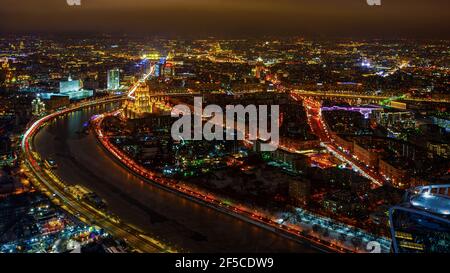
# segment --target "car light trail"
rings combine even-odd
[[[199,189],[184,184],[180,185],[180,181],[164,177],[160,174],[147,169],[137,163],[109,141],[109,138],[105,137],[101,129],[102,120],[109,115],[112,116],[116,113],[114,112],[95,120],[94,129],[98,140],[105,149],[131,171],[148,181],[160,186],[165,189],[183,196],[200,203],[205,204],[220,211],[250,222],[265,228],[269,228],[274,231],[287,235],[291,238],[296,238],[309,241],[316,245],[335,252],[364,252],[364,249],[358,250],[352,249],[346,245],[335,240],[327,241],[322,238],[308,234],[303,233],[303,229],[300,229],[299,226],[291,224],[284,224],[280,225],[277,221],[270,216],[264,214],[253,209],[250,209],[242,205],[232,205],[228,204],[219,197]]]
[[[144,77],[135,84],[130,90],[128,94],[128,98],[133,99],[134,101],[135,97],[134,94],[141,84],[145,82],[150,76],[154,74],[155,70],[155,65],[152,65],[148,74],[144,75]]]
[[[75,199],[66,191],[66,185],[57,177],[51,172],[47,170],[43,170],[38,161],[40,156],[32,150],[32,140],[36,133],[50,121],[54,119],[81,109],[92,106],[120,101],[124,99],[122,96],[114,96],[103,98],[74,105],[70,108],[52,113],[34,122],[27,130],[24,134],[21,143],[21,147],[25,161],[25,167],[33,174],[32,179],[37,188],[51,198],[56,198],[62,201],[64,210],[74,215],[83,222],[94,222],[114,236],[118,238],[124,238],[130,246],[140,251],[149,252],[175,252],[177,251],[156,240],[142,234],[137,230],[123,223],[121,223],[104,212],[94,208],[90,205]],[[101,114],[96,118],[102,118]]]

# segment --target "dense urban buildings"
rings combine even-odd
[[[2,82],[2,131],[2,163],[9,178],[1,185],[5,196],[47,187],[33,177],[21,138],[24,130],[29,130],[25,137],[40,133],[28,127],[43,117],[79,111],[77,107],[111,101],[115,107],[85,117],[80,126],[71,128],[79,138],[101,138],[100,145],[121,161],[128,170],[143,179],[198,198],[194,192],[207,194],[232,214],[239,213],[230,205],[238,203],[242,214],[253,210],[253,216],[268,226],[282,220],[283,225],[277,227],[295,237],[297,233],[311,241],[317,240],[334,241],[326,248],[348,251],[364,252],[364,245],[378,240],[384,252],[391,251],[388,209],[401,202],[404,191],[415,187],[448,183],[449,132],[446,123],[449,103],[447,55],[437,54],[450,46],[446,41],[412,43],[408,41],[385,42],[360,40],[325,41],[300,38],[252,40],[175,40],[138,38],[125,40],[105,36],[79,41],[40,36],[2,38],[2,71],[6,76]],[[201,96],[206,104],[213,104],[225,109],[227,105],[280,105],[280,146],[276,152],[261,152],[260,144],[241,141],[181,141],[171,138],[171,128],[176,119],[170,115],[174,105],[183,104],[193,109],[194,96]],[[108,194],[89,190],[91,181],[80,185],[76,178],[64,174],[70,167],[58,152],[44,151],[43,155],[30,154],[33,160],[41,161],[47,178],[66,184],[68,198],[107,213],[113,223],[125,215],[103,199]],[[342,225],[350,230],[364,230],[362,237],[333,231],[335,225]],[[161,238],[161,248],[168,249],[175,243]],[[203,116],[203,125],[212,117]],[[82,172],[88,172],[89,167],[83,167]],[[54,203],[65,203],[57,198]]]
[[[0,38],[0,253],[132,252],[167,253],[293,252],[382,253],[450,253],[449,199],[450,169],[450,43],[448,39],[424,38],[369,38],[355,34],[352,38],[287,35],[237,35],[233,38],[201,34],[171,38],[167,35],[137,34],[45,34],[35,31],[30,34],[6,33]],[[180,124],[186,115],[190,118],[178,128],[185,134],[174,131],[174,124]],[[157,25],[164,29],[169,20],[160,20]],[[263,149],[269,144],[276,143],[276,150]],[[196,98],[204,102],[199,108]]]

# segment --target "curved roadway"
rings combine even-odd
[[[87,135],[80,132],[92,115],[109,111],[118,105],[110,105],[92,107],[77,111],[56,119],[37,133],[34,140],[35,148],[42,158],[52,158],[56,160],[59,168],[53,172],[69,185],[83,185],[95,192],[108,203],[108,209],[123,221],[152,238],[156,238],[180,251],[195,252],[291,252],[319,252],[316,248],[306,243],[302,243],[288,239],[267,230],[204,206],[144,182],[127,171],[101,148],[94,135]]]

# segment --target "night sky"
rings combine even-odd
[[[449,38],[450,30],[450,0],[382,0],[382,7],[372,7],[367,5],[366,0],[82,0],[81,7],[71,7],[66,4],[66,0],[0,0],[0,32],[6,33],[25,32],[98,32],[143,33],[159,35],[196,36],[212,35],[219,36],[247,36],[270,35],[277,36],[292,35],[333,36],[342,37],[359,36],[387,38],[400,37],[435,38]]]

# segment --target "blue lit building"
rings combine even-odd
[[[442,118],[434,117],[433,118],[433,123],[445,129],[447,133],[450,133],[450,120]]]
[[[81,88],[81,81],[79,80],[72,80],[70,76],[68,80],[69,81],[61,81],[60,84],[60,92],[61,94],[65,94],[70,92],[74,92],[80,90]]]
[[[450,185],[436,185],[434,186],[426,186],[417,188],[408,192],[402,205],[391,208],[390,213],[390,223],[392,239],[392,250],[396,253],[450,253]]]
[[[41,98],[45,99],[49,99],[53,96],[68,96],[70,100],[80,100],[95,96],[94,95],[94,91],[92,90],[84,90],[82,87],[82,82],[79,80],[72,80],[70,76],[67,81],[61,81],[60,84],[60,88],[59,93],[43,93],[41,94]]]

